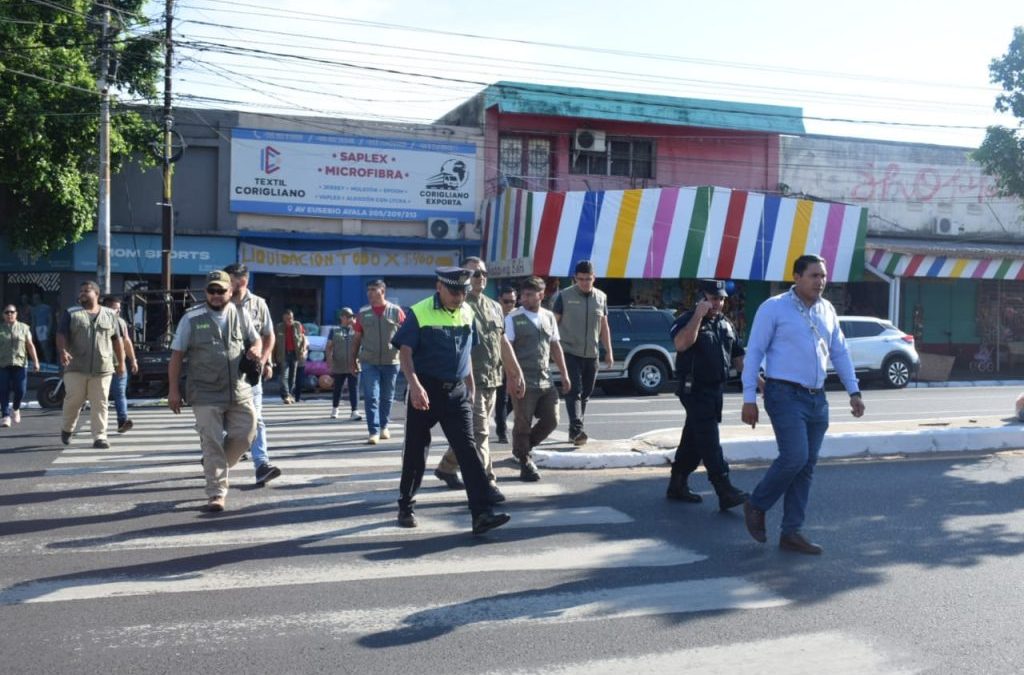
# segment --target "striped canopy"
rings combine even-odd
[[[894,251],[883,249],[867,248],[867,261],[872,268],[888,276],[928,278],[982,279],[1024,280],[1024,260],[1019,258],[999,257],[982,257],[947,255],[934,255]]]
[[[780,197],[719,187],[689,187],[587,192],[530,192],[510,188],[485,204],[483,254],[496,277],[535,273],[542,276],[571,276],[577,260],[590,259],[598,276],[609,278],[719,278],[779,281],[790,280],[793,261],[804,253],[816,253],[827,260],[831,280],[842,282],[862,279],[864,243],[867,223],[866,210],[857,206]]]

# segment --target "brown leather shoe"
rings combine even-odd
[[[216,513],[224,511],[226,499],[223,495],[218,497],[213,497],[209,498],[206,508],[206,512]]]
[[[780,549],[809,555],[820,555],[823,551],[822,547],[809,541],[798,532],[788,534],[784,534],[780,536],[779,545]]]
[[[743,505],[745,524],[748,531],[752,538],[761,543],[765,543],[767,541],[765,525],[765,512],[752,506],[748,500]]]

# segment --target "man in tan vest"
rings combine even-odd
[[[405,318],[405,314],[399,306],[386,300],[386,283],[378,278],[367,285],[368,304],[360,309],[357,316],[353,349],[358,361],[352,365],[353,372],[361,372],[365,412],[369,436],[368,443],[374,446],[381,439],[389,439],[391,435],[388,427],[394,395],[395,384],[399,370],[399,351],[390,343]]]
[[[113,374],[123,375],[125,371],[125,357],[117,314],[99,304],[100,288],[94,281],[86,281],[79,288],[79,305],[62,313],[57,332],[58,355],[64,370],[65,397],[63,403],[61,442],[68,445],[76,426],[82,406],[87,399],[90,404],[90,423],[94,449],[106,449],[110,447],[107,438],[108,395]]]
[[[514,400],[515,418],[512,436],[513,453],[520,466],[520,480],[528,482],[539,481],[540,475],[530,455],[532,449],[548,437],[558,424],[558,392],[553,386],[550,375],[550,361],[554,360],[561,375],[561,390],[563,394],[569,391],[570,383],[562,350],[559,341],[559,330],[554,314],[541,306],[545,289],[545,282],[536,276],[525,279],[521,287],[521,306],[505,316],[505,334],[512,346],[522,371],[526,389],[523,398]]]
[[[228,486],[228,471],[250,447],[256,435],[256,412],[253,402],[253,387],[241,372],[242,359],[248,358],[258,364],[262,355],[261,339],[245,310],[239,310],[230,300],[232,291],[231,278],[225,271],[215,271],[208,274],[206,284],[206,303],[191,308],[180,321],[171,346],[172,356],[168,368],[169,386],[168,407],[176,414],[181,413],[182,399],[179,383],[183,364],[187,361],[187,399],[193,410],[202,448],[208,511],[219,512],[224,510]]]

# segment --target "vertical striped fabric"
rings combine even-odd
[[[866,252],[866,259],[871,266],[887,275],[908,278],[997,279],[1006,280],[1024,280],[1024,260],[1013,258],[966,258],[906,253],[870,248]]]
[[[535,275],[570,276],[576,261],[590,258],[599,277],[611,278],[694,278],[709,277],[777,281],[790,280],[793,259],[805,253],[814,253],[826,258],[833,281],[855,281],[862,278],[867,224],[866,210],[857,206],[780,197],[718,187],[695,187],[585,192],[532,192],[510,189],[485,204],[483,253],[491,264],[518,258],[529,258]],[[997,266],[982,271],[995,272]]]

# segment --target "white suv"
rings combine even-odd
[[[849,353],[856,372],[860,375],[879,378],[888,386],[894,388],[904,388],[917,371],[920,364],[920,359],[914,345],[914,337],[903,332],[887,320],[866,316],[839,316],[840,325],[846,339]]]

